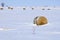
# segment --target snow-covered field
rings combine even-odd
[[[17,7],[15,8],[14,6],[13,10],[12,10],[5,8],[2,10],[0,10],[0,40],[60,40],[60,8],[50,8],[50,10],[46,10],[49,8],[45,8],[45,10],[42,10],[42,8],[37,7],[39,8],[34,8],[34,10],[30,9],[32,8],[27,7],[26,10],[21,9],[24,7]],[[39,27],[33,24],[33,19],[37,16],[43,16],[47,17],[48,21],[48,24],[41,26],[39,26]]]

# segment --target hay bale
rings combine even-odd
[[[3,10],[3,7],[0,7],[0,10]]]
[[[7,8],[13,10],[13,7],[9,7]]]
[[[34,18],[34,24],[39,25],[43,25],[48,23],[48,21],[46,17],[42,16],[38,16]]]
[[[26,10],[26,8],[23,8],[23,10]]]

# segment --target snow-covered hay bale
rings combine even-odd
[[[36,17],[35,17],[33,22],[35,23],[33,24],[39,25],[43,25],[48,23],[48,21],[46,17],[42,16],[38,16]]]

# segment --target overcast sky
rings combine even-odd
[[[0,0],[0,3],[4,2],[6,4],[4,5],[13,6],[55,6],[53,5],[58,6],[60,6],[60,0]]]

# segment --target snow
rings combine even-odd
[[[15,8],[15,6],[13,10],[8,10],[10,9],[5,8],[2,10],[0,10],[0,40],[60,40],[60,26],[59,28],[60,24],[60,9],[54,8],[50,10],[42,10],[38,8],[37,10],[37,8],[33,10],[32,11],[29,7],[25,10],[23,10],[21,6],[20,8],[18,7]],[[36,17],[37,16],[43,16],[47,17],[48,21],[48,24],[40,26],[34,25],[33,22],[34,17]]]

